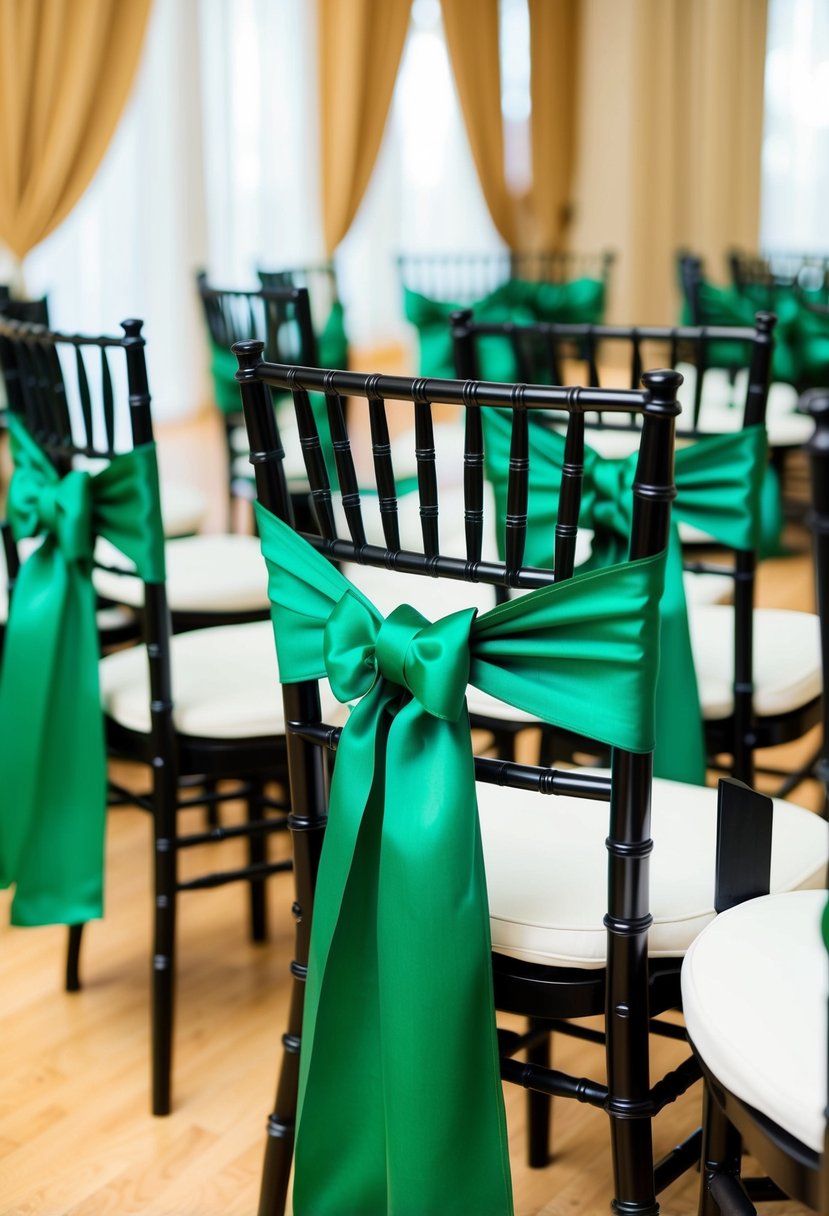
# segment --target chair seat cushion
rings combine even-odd
[[[813,614],[777,609],[757,609],[754,614],[754,711],[761,717],[786,713],[806,705],[820,695],[822,686],[819,618]],[[703,716],[707,720],[721,720],[733,714],[734,702],[732,683],[734,644],[734,615],[732,607],[720,605],[690,605],[689,612],[692,644]]]
[[[165,548],[168,603],[172,612],[222,612],[266,610],[268,606],[267,589],[267,574],[258,538],[234,534],[191,536],[168,541]],[[97,593],[107,599],[137,607],[143,603],[144,588],[140,580],[121,576],[98,568],[93,575]],[[96,559],[109,566],[130,570],[130,562],[108,542],[99,540],[96,547]]]
[[[184,735],[203,738],[261,738],[285,733],[281,689],[271,621],[247,624],[215,627],[176,635],[171,640],[171,662],[174,705],[173,718],[176,729]],[[106,714],[124,727],[143,734],[150,731],[148,663],[145,646],[123,650],[101,659],[100,672],[102,703]],[[326,721],[342,721],[343,710],[325,685],[321,685],[325,695],[323,714]]]
[[[773,895],[748,901],[721,914],[694,942],[682,966],[682,991],[686,1025],[696,1050],[723,1086],[816,1152],[823,1153],[825,1121],[827,1062],[827,998],[829,970],[819,927],[826,900],[826,890]]]
[[[604,966],[606,953],[607,855],[604,842],[608,834],[609,805],[581,799],[548,796],[479,784],[477,789],[487,875],[493,949],[532,962],[593,968]],[[658,779],[654,781],[650,902],[653,924],[648,936],[650,957],[681,956],[700,931],[713,919],[717,791]],[[815,814],[787,802],[774,800],[772,890],[823,886],[828,853],[827,824]]]

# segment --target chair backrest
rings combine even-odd
[[[561,385],[624,383],[635,388],[646,366],[682,367],[686,378],[679,395],[684,409],[677,426],[680,434],[702,434],[707,431],[702,406],[713,395],[726,401],[742,425],[754,425],[765,421],[773,343],[775,318],[768,313],[757,313],[754,328],[739,326],[669,326],[575,325],[552,323],[496,323],[476,319],[472,310],[461,310],[451,316],[451,324],[456,374],[465,378],[514,379],[526,383]],[[732,349],[732,358],[746,373],[746,383],[730,386],[724,382],[719,359],[710,359],[711,350],[726,345]],[[594,425],[616,427],[626,424],[597,412],[593,419]]]
[[[319,263],[281,268],[257,268],[257,275],[263,288],[268,289],[290,287],[305,288],[309,295],[315,327],[319,329],[324,323],[335,303],[339,302],[340,297],[336,269],[332,260]]]
[[[732,248],[726,256],[733,285],[738,292],[751,300],[755,307],[775,309],[781,299],[798,289],[815,303],[829,304],[829,255],[774,251],[755,254]]]
[[[644,374],[645,390],[535,388],[365,375],[263,363],[259,341],[236,345],[245,415],[260,504],[293,526],[290,496],[282,467],[282,451],[269,393],[286,391],[293,396],[318,533],[302,533],[312,546],[334,562],[351,562],[377,569],[507,587],[536,588],[573,576],[583,467],[584,412],[595,408],[643,417],[630,546],[631,559],[659,553],[667,544],[672,481],[672,449],[678,375],[672,372]],[[550,565],[546,569],[522,564],[527,531],[528,420],[532,414],[551,407],[566,412],[568,464],[554,536],[549,536]],[[312,752],[336,739],[336,733],[320,725],[318,687],[314,682],[283,685],[295,795],[311,817],[323,814],[324,776]],[[510,415],[512,431],[509,500],[503,562],[481,556],[486,527],[481,407],[497,407]],[[464,487],[465,541],[462,552],[444,553],[440,537],[440,428],[433,424],[433,406],[455,404],[465,416]],[[413,415],[420,542],[402,549],[398,515],[399,496],[389,436]],[[577,777],[514,766],[515,780],[549,792],[579,791],[585,796],[610,797],[610,784],[603,778]],[[321,440],[307,394],[324,393],[340,489],[332,489],[321,453]],[[363,469],[371,487],[362,497],[351,437],[361,427],[372,454],[371,466]],[[379,505],[385,541],[379,544],[368,543],[362,506],[371,499]],[[650,759],[631,755],[619,771],[627,778],[649,770]],[[509,776],[497,762],[479,761],[477,770],[484,779],[499,781]],[[638,837],[648,818],[643,802],[627,826]],[[343,398],[350,398],[347,420]]]
[[[153,444],[153,432],[141,320],[124,320],[122,337],[70,335],[0,317],[0,371],[5,383],[9,406],[62,479],[76,469],[98,473],[127,452]],[[170,624],[164,581],[145,581],[145,603],[142,618],[144,637],[148,646],[154,734],[171,729],[171,700],[169,646]],[[125,508],[148,529],[153,529],[153,544],[163,546],[156,460],[153,451],[147,461],[148,475]],[[129,569],[108,566],[115,574],[129,574]]]
[[[468,378],[487,373],[487,362],[504,369],[531,383],[578,384],[583,378],[597,387],[603,379],[636,385],[646,364],[683,367],[688,382],[678,391],[683,411],[676,432],[687,439],[704,437],[710,409],[705,403],[713,396],[718,398],[719,430],[764,427],[773,343],[774,317],[758,313],[754,329],[735,327],[644,327],[493,324],[475,321],[470,311],[460,311],[451,320],[457,374]],[[722,750],[734,750],[734,773],[746,782],[753,779],[752,750],[749,745],[753,710],[753,609],[758,548],[756,544],[735,549],[731,563],[696,561],[687,566],[700,574],[727,574],[734,579],[735,637],[733,684],[735,702],[734,737]],[[590,414],[587,439],[604,452],[620,426],[618,415]],[[709,366],[709,350],[732,349],[731,360],[745,371],[745,383],[732,386],[717,357],[714,367]],[[560,426],[562,415],[548,415],[546,425]],[[722,486],[720,470],[712,472],[712,487]],[[747,481],[741,496],[744,504],[749,501]],[[758,485],[763,469],[753,469]],[[759,499],[753,510],[760,515]],[[712,488],[712,507],[717,500]]]
[[[10,287],[0,283],[0,314],[10,319],[22,321],[45,326],[49,326],[48,303],[47,297],[32,299],[22,299],[11,295]]]
[[[402,287],[436,300],[454,302],[460,305],[473,302],[513,279],[559,284],[582,278],[597,279],[607,288],[616,254],[611,251],[589,254],[557,252],[537,252],[506,251],[482,254],[401,254],[396,260]]]
[[[286,360],[296,360],[314,366],[318,363],[317,339],[312,324],[308,289],[288,283],[262,288],[257,291],[219,288],[210,284],[205,274],[201,271],[195,279],[214,353],[213,369],[219,403],[226,412],[225,397],[229,398],[238,413],[238,397],[233,380],[235,362],[229,352],[235,342],[253,339],[262,340],[270,357]]]

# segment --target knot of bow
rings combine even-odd
[[[336,697],[343,702],[364,696],[381,680],[411,695],[431,716],[456,722],[463,710],[470,669],[469,635],[476,609],[459,611],[432,623],[409,605],[400,605],[384,620],[362,600],[347,592],[335,606],[325,626],[325,663],[330,685]]]
[[[16,470],[10,489],[9,513],[14,518],[18,535],[29,536],[45,533],[53,538],[66,560],[73,562],[91,561],[93,545],[93,478],[85,471],[72,471],[62,479],[52,478],[39,468],[27,467]]]

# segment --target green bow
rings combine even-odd
[[[91,576],[95,536],[104,536],[133,561],[140,576],[148,582],[164,581],[164,555],[155,446],[148,444],[116,457],[97,475],[75,470],[61,478],[17,416],[8,414],[15,469],[9,493],[8,514],[16,540],[42,535],[43,541],[21,567],[12,599],[0,678],[0,778],[4,793],[4,812],[0,819],[0,886],[16,885],[11,917],[14,924],[79,923],[102,915],[104,821],[106,804],[106,757],[98,678],[99,644],[96,623],[96,601]]]
[[[699,528],[721,543],[740,549],[756,548],[759,537],[759,507],[767,449],[765,428],[756,427],[703,439],[676,452],[676,498],[673,507],[661,619],[661,665],[657,691],[657,740],[653,766],[657,775],[698,784],[705,784],[706,757],[684,590],[681,549],[676,524],[681,521]],[[619,561],[627,552],[632,518],[632,491],[638,453],[623,459],[604,459],[586,446],[580,524],[595,530],[592,556],[586,569]],[[550,565],[565,448],[564,436],[538,422],[531,427],[526,563],[533,565]],[[496,498],[499,546],[503,544],[511,428],[509,420],[500,410],[483,410],[486,470]]]
[[[649,752],[653,741],[653,707],[664,555],[594,572],[542,589],[476,617],[472,608],[430,623],[405,604],[384,620],[366,597],[299,536],[257,503],[257,523],[269,574],[269,592],[281,677],[286,682],[326,677],[340,700],[360,698],[341,735],[331,790],[329,816],[316,887],[302,1041],[294,1200],[295,1216],[427,1216],[505,1216],[512,1212],[509,1163],[494,1022],[488,911],[465,692],[468,682],[550,721],[636,752]]]
[[[420,375],[451,379],[454,375],[453,347],[449,319],[453,313],[465,307],[472,308],[476,322],[530,324],[538,321],[572,323],[597,323],[602,319],[604,304],[604,286],[601,280],[585,278],[566,283],[547,283],[513,279],[503,284],[478,301],[468,305],[434,300],[408,289],[404,289],[404,314],[419,331],[420,359]],[[482,338],[480,350],[480,379],[511,382],[516,378],[515,358],[509,337],[500,335]],[[543,369],[539,368],[538,381],[543,382]]]

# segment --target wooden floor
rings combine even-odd
[[[121,808],[109,815],[106,919],[89,927],[82,963],[85,988],[72,996],[62,992],[64,930],[8,928],[8,892],[0,893],[0,1208],[1,1216],[232,1216],[255,1213],[266,1116],[272,1101],[286,1002],[292,945],[291,876],[280,876],[270,882],[271,939],[261,947],[247,942],[245,894],[241,887],[194,893],[181,899],[173,1115],[155,1120],[149,1114],[148,1022],[150,898],[150,833],[142,812]],[[590,1216],[606,1212],[611,1191],[606,1118],[601,1112],[573,1103],[557,1104],[556,1163],[542,1172],[524,1168],[523,1095],[511,1090],[507,1096],[517,1216]],[[770,562],[761,573],[760,599],[769,605],[810,607],[811,573],[807,556]],[[657,1151],[667,1151],[697,1124],[699,1086],[663,1114],[657,1128]],[[601,1058],[594,1046],[564,1042],[556,1060],[566,1070],[601,1078]],[[664,1216],[690,1216],[696,1209],[696,1174],[676,1183],[662,1198]],[[662,1042],[655,1045],[655,1074],[682,1058],[680,1045]],[[818,789],[804,786],[799,801],[817,806]],[[165,453],[174,462],[177,434],[169,434]],[[140,783],[141,773],[123,767],[119,777]],[[802,1211],[790,1206],[768,1205],[767,1213]],[[227,844],[223,863],[234,864],[234,845]],[[808,749],[788,751],[789,764]]]

